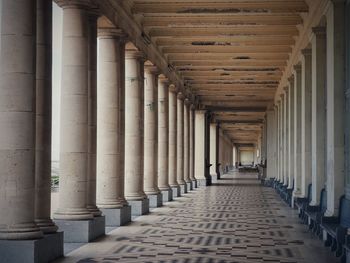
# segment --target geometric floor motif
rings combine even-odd
[[[65,258],[55,262],[73,262],[86,263],[101,262],[105,263],[128,262],[201,263],[224,263],[228,262],[245,263],[258,263],[262,262],[287,263],[334,263],[339,262],[320,241],[307,231],[306,227],[298,222],[297,214],[283,203],[276,194],[273,189],[260,186],[254,175],[232,172],[225,175],[218,183],[206,188],[192,191],[184,196],[166,204],[162,207],[152,210],[150,214],[136,218],[131,224],[115,229],[99,240],[85,245],[67,255]]]

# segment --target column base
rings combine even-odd
[[[162,195],[163,202],[168,202],[173,200],[173,193],[171,188],[167,189],[169,190],[163,190],[161,191]]]
[[[182,196],[184,194],[187,193],[187,185],[185,184],[180,184],[180,192]]]
[[[131,206],[127,205],[120,208],[115,208],[109,209],[104,208],[100,209],[101,211],[104,215],[106,219],[106,227],[116,227],[124,225],[130,222],[131,222]]]
[[[99,216],[89,220],[64,220],[60,219],[58,220],[54,220],[56,224],[60,230],[64,231],[64,242],[69,243],[87,243],[101,236],[105,235],[105,216]]]
[[[188,191],[194,190],[193,189],[192,182],[186,182],[187,190]]]
[[[209,185],[208,182],[208,180],[206,179],[196,179],[197,181],[197,186],[200,187],[205,187]]]
[[[56,259],[64,256],[63,232],[57,232],[50,234],[45,234],[43,238],[39,239],[31,240],[0,240],[0,263],[33,263],[50,262]]]
[[[158,193],[160,194],[155,194],[147,195],[147,196],[149,200],[149,206],[150,208],[154,208],[161,207],[163,203],[162,194],[163,193]]]
[[[209,175],[211,176],[211,182],[213,183],[217,183],[218,179],[218,178],[217,174],[213,174]]]
[[[149,199],[147,198],[140,200],[133,200],[127,201],[128,203],[131,207],[131,215],[134,216],[139,216],[144,215],[149,213]]]
[[[192,189],[198,188],[197,181],[198,180],[193,180],[192,183]]]
[[[180,186],[174,186],[176,187],[171,187],[173,196],[173,199],[179,197],[181,197],[181,193]]]

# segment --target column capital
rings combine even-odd
[[[294,84],[294,74],[292,74],[288,79],[289,84],[292,85]],[[288,86],[287,89],[288,91]]]
[[[125,42],[127,41],[127,37],[128,37],[126,33],[124,33],[121,29],[117,28],[109,27],[99,27],[98,30],[98,38],[115,38]]]
[[[173,84],[170,84],[169,87],[169,91],[173,93],[177,93],[178,92],[178,88]]]
[[[302,64],[296,64],[298,65],[294,65],[293,68],[298,74],[300,73],[302,68],[301,65]]]
[[[92,9],[97,9],[97,5],[95,4],[90,0],[54,0],[56,4],[62,8],[75,8]]]
[[[164,74],[160,74],[158,77],[158,81],[164,84],[166,84],[170,81],[169,80]]]
[[[199,114],[205,114],[206,112],[206,110],[202,109],[195,109],[195,112]]]
[[[126,45],[125,54],[125,58],[128,59],[136,59],[142,62],[143,60],[143,63],[146,59],[146,57],[144,53],[136,48],[131,42],[128,42]]]
[[[185,98],[185,97],[182,92],[178,92],[177,95],[177,99],[182,100],[186,99]]]
[[[301,50],[301,54],[304,56],[311,56],[312,54],[312,49],[310,48],[306,48]]]
[[[317,36],[321,36],[326,37],[326,28],[322,26],[317,26],[319,27],[314,27],[312,28],[312,32]]]
[[[147,61],[146,64],[144,66],[144,71],[150,74],[157,75],[161,72],[160,71],[157,66],[154,65],[150,63],[148,65]]]
[[[191,106],[192,104],[191,100],[189,98],[185,98],[184,102],[186,106]]]

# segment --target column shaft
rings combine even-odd
[[[128,201],[139,201],[145,199],[146,196],[143,190],[144,177],[143,168],[143,160],[144,156],[143,151],[143,136],[144,130],[143,123],[144,113],[143,115],[144,106],[143,108],[144,74],[144,57],[139,51],[131,50],[126,50],[126,57],[125,68],[126,76],[125,99],[125,179],[125,196]]]
[[[294,83],[294,120],[293,118],[294,126],[294,136],[293,140],[294,148],[294,162],[292,172],[293,170],[294,182],[294,191],[293,196],[299,197],[301,193],[301,136],[301,76],[301,65],[294,66],[295,73],[294,78],[295,76]]]
[[[193,105],[191,105],[189,114],[190,122],[189,131],[190,135],[189,146],[189,167],[190,177],[193,186],[196,186],[196,181],[194,167],[194,153],[195,155],[194,149],[195,135],[194,116],[194,109]]]
[[[216,134],[217,130],[216,123],[210,123],[210,161],[209,161],[211,165],[210,170],[210,175],[214,181],[217,179],[217,175],[216,170],[217,169],[216,164],[217,163],[216,156],[216,147],[217,149],[216,142],[216,138],[217,138]]]
[[[35,137],[34,115],[35,111],[35,81],[35,49],[36,31],[34,27],[36,23],[35,0],[22,1],[14,0],[2,0],[0,12],[1,20],[0,71],[1,76],[0,89],[0,162],[1,171],[0,176],[0,209],[2,213],[0,220],[0,239],[33,239],[41,237],[42,233],[34,222],[34,197],[35,187],[34,183],[35,153],[34,145]]]
[[[308,185],[311,183],[312,173],[311,165],[312,161],[311,152],[311,143],[312,139],[311,134],[312,104],[312,66],[311,49],[306,49],[302,51],[302,80],[301,103],[301,196],[307,196]]]
[[[171,187],[178,187],[177,177],[176,179],[177,173],[177,138],[177,96],[173,86],[172,85],[170,89],[169,87],[169,141],[169,161],[168,165],[169,183]]]
[[[186,186],[186,182],[184,180],[184,98],[182,94],[183,93],[178,93],[177,100],[177,145],[176,143],[177,149],[177,160],[176,165],[177,163],[176,173],[177,177],[177,181],[180,186],[183,193],[187,192]]]
[[[284,124],[284,142],[283,146],[284,156],[284,160],[283,177],[284,177],[283,181],[285,186],[288,186],[289,170],[289,122],[289,91],[287,87],[284,98],[284,108],[283,112]]]
[[[91,219],[93,216],[87,208],[87,202],[86,198],[87,194],[88,154],[88,37],[87,33],[88,17],[87,11],[82,8],[77,6],[68,5],[63,7],[62,46],[62,69],[61,92],[60,157],[60,172],[59,207],[54,216],[57,219],[78,220]]]
[[[185,99],[184,108],[184,179],[187,184],[187,189],[189,190],[191,189],[190,168],[190,157],[189,159],[190,151],[190,144],[189,146],[190,140],[190,112],[189,114],[190,108],[190,103],[188,99]]]
[[[158,146],[158,135],[157,106],[157,98],[158,94],[157,87],[158,80],[157,75],[157,67],[146,65],[145,68],[144,100],[144,190],[147,195],[156,195],[160,193],[158,186],[157,164],[158,160],[157,156]]]
[[[295,86],[294,75],[292,75],[289,81],[290,84],[288,90],[289,88],[288,99],[288,150],[287,148],[288,154],[288,189],[292,189],[293,185],[294,175],[294,158],[295,160],[294,151],[294,112]]]
[[[325,112],[325,95],[326,73],[326,39],[325,28],[314,28],[314,33],[312,41],[312,200],[311,205],[319,205],[320,190],[324,187],[325,179],[325,123],[326,119]]]
[[[35,222],[44,233],[51,233],[56,232],[58,228],[53,222],[50,217],[51,209],[51,125],[52,121],[51,117],[52,109],[52,25],[52,1],[37,0],[37,20],[36,29],[37,33],[36,40],[36,107],[35,150]]]
[[[195,176],[199,186],[206,186],[205,167],[205,111],[201,110],[196,110],[195,113],[195,133],[196,131],[195,140]]]
[[[98,176],[97,185],[97,203],[100,208],[121,208],[127,204],[124,195],[124,172],[122,164],[122,157],[123,153],[122,144],[123,136],[121,106],[122,108],[123,93],[125,77],[123,69],[125,61],[124,59],[125,45],[122,32],[111,29],[99,29],[99,37],[98,35],[99,49],[98,65],[99,71],[98,79],[97,124],[98,128],[97,133],[97,172]]]

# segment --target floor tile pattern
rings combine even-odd
[[[273,189],[260,186],[254,175],[231,172],[223,177],[218,183],[210,187],[193,191],[173,202],[169,202],[163,207],[152,210],[151,214],[139,217],[129,225],[115,229],[105,237],[95,242],[83,246],[67,255],[67,257],[56,262],[69,262],[90,263],[101,262],[105,263],[120,262],[172,262],[193,263],[198,262],[217,263],[221,262],[252,263],[268,262],[283,263],[332,263],[338,262],[328,250],[323,247],[322,242],[309,233],[304,225],[299,224],[296,212],[287,207],[279,198]]]

